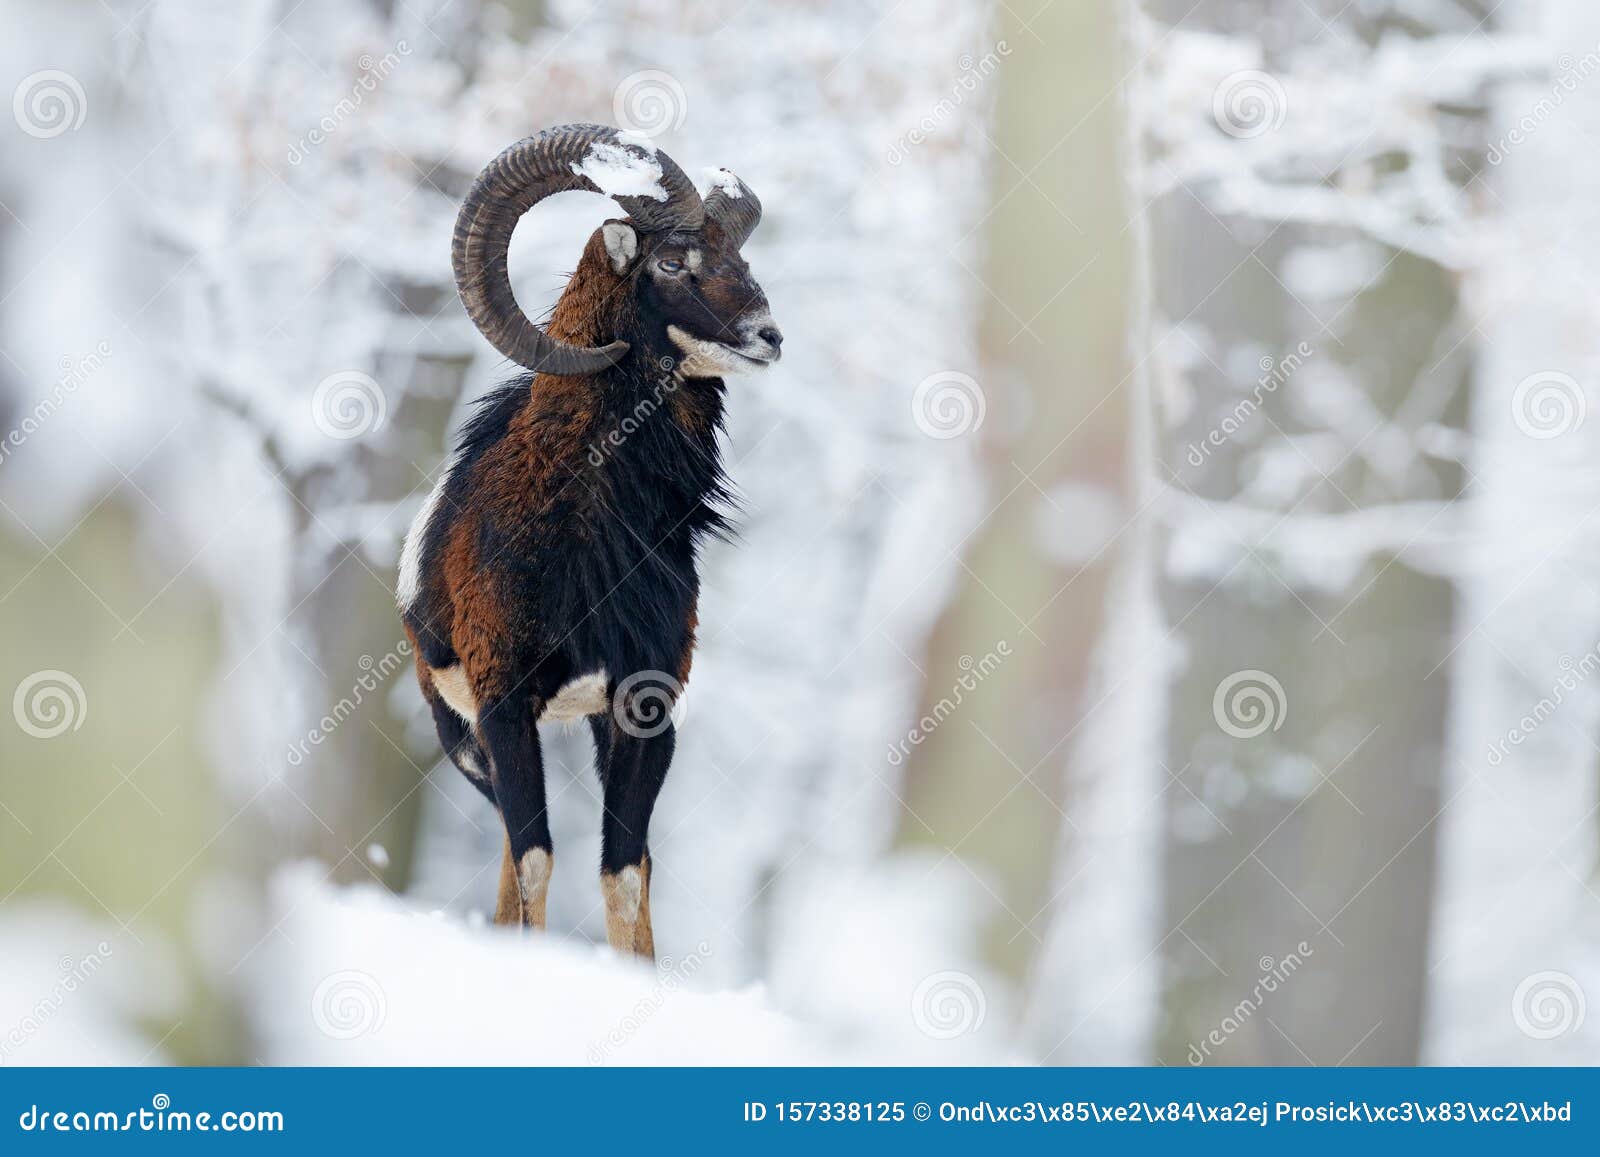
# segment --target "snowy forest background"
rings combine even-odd
[[[0,0],[0,89],[14,97],[0,139],[0,693],[0,1063],[664,1062],[849,1061],[1226,1064],[1595,1063],[1600,1053],[1600,849],[1600,432],[1594,267],[1600,252],[1600,11],[1582,0],[994,0],[992,4],[734,0]],[[439,755],[392,605],[399,542],[471,400],[508,371],[460,309],[446,256],[458,198],[489,156],[537,128],[584,119],[644,130],[691,172],[726,164],[759,191],[766,214],[746,252],[788,338],[781,368],[732,386],[728,456],[746,507],[741,544],[708,555],[700,649],[654,830],[657,972],[610,958],[594,878],[599,810],[586,736],[545,729],[557,861],[548,937],[521,939],[485,927],[500,854],[495,816]],[[530,315],[547,307],[609,203],[578,193],[548,203],[518,231],[511,267]]]

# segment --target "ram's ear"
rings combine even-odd
[[[630,224],[620,221],[609,221],[602,228],[603,240],[612,269],[619,275],[625,273],[637,257],[639,252],[639,241],[637,233]]]

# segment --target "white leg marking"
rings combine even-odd
[[[487,782],[489,777],[486,770],[480,766],[472,751],[463,745],[457,752],[457,759],[461,768],[472,778],[481,782]]]
[[[638,866],[629,865],[617,874],[615,887],[611,897],[617,917],[626,923],[631,924],[637,920],[643,893],[643,876]]]
[[[460,662],[445,668],[429,668],[435,689],[452,709],[469,723],[475,723],[477,715],[476,703]]]
[[[549,852],[539,848],[533,848],[524,853],[518,866],[518,877],[522,896],[525,901],[533,900],[543,895],[552,874],[552,858]]]

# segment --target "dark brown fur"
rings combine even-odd
[[[418,651],[418,675],[446,751],[500,809],[509,835],[498,910],[508,912],[507,888],[517,886],[517,867],[531,849],[551,851],[536,720],[564,684],[596,670],[607,671],[611,713],[591,717],[606,805],[602,877],[649,863],[644,833],[674,747],[670,721],[660,732],[639,725],[635,701],[618,702],[617,685],[632,677],[675,695],[689,675],[697,623],[697,543],[728,527],[720,506],[728,500],[718,454],[725,385],[720,377],[682,377],[674,372],[680,352],[667,333],[670,324],[704,341],[739,349],[756,317],[774,359],[782,336],[770,324],[764,297],[714,221],[690,237],[640,235],[639,252],[622,275],[614,271],[601,230],[592,236],[546,327],[551,338],[588,348],[624,339],[631,348],[618,364],[593,375],[523,377],[493,393],[465,429],[434,513],[422,530],[418,592],[403,614]],[[477,718],[468,726],[436,684],[435,671],[455,673],[458,663]],[[641,908],[644,925],[623,949],[652,949],[647,897]],[[705,254],[699,274],[688,273],[678,254]]]

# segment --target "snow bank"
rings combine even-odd
[[[281,870],[270,891],[278,937],[254,961],[246,991],[266,1064],[455,1064],[578,1065],[943,1064],[1005,1061],[1010,1011],[1004,989],[961,957],[932,947],[952,938],[931,919],[885,922],[881,900],[946,910],[945,924],[958,920],[951,874],[908,859],[882,878],[855,872],[855,896],[843,876],[796,891],[786,929],[778,935],[778,987],[790,995],[781,1011],[763,985],[716,990],[710,965],[719,945],[702,940],[676,956],[664,951],[654,968],[622,959],[603,946],[552,934],[524,935],[420,907],[374,886],[334,888],[317,865],[305,863]],[[829,924],[836,934],[797,934]]]
[[[773,1010],[758,987],[732,992],[695,991],[707,944],[676,959],[663,955],[654,969],[622,960],[605,948],[546,936],[525,936],[421,911],[374,887],[337,889],[324,884],[316,866],[303,864],[282,871],[272,889],[283,935],[255,972],[257,1026],[269,1064],[734,1064],[821,1063],[833,1060],[797,1023]]]
[[[153,944],[139,945],[107,925],[87,918],[68,906],[42,902],[19,902],[0,913],[0,1065],[133,1065],[163,1061],[160,1049],[138,1023],[172,1014],[178,993],[172,966],[160,967]]]

